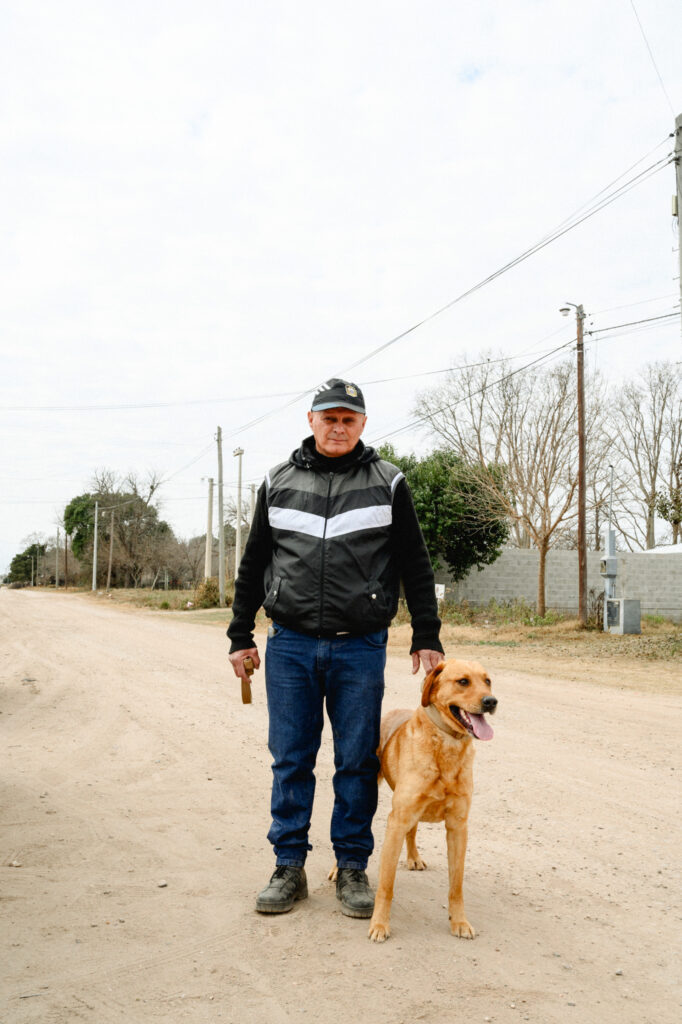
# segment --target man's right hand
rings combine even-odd
[[[247,657],[251,657],[256,669],[260,669],[260,659],[258,651],[256,647],[255,648],[240,650],[229,654],[229,659],[236,676],[241,679],[249,679],[244,666],[244,661]]]

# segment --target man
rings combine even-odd
[[[314,767],[321,738],[324,702],[332,726],[335,766],[331,836],[338,868],[336,890],[344,915],[370,918],[374,900],[365,871],[373,846],[371,824],[377,805],[378,749],[388,626],[396,613],[401,579],[413,624],[412,660],[414,674],[421,664],[427,673],[442,659],[433,572],[404,474],[360,441],[366,422],[364,398],[359,386],[332,378],[316,392],[307,418],[313,433],[290,458],[270,471],[260,489],[254,518],[240,566],[228,635],[231,641],[230,659],[236,676],[245,678],[244,659],[250,655],[258,669],[261,660],[253,639],[254,617],[261,604],[271,619],[266,650],[266,686],[269,716],[269,748],[273,757],[272,824],[268,836],[276,856],[276,869],[265,889],[257,896],[256,909],[262,913],[283,913],[308,894],[304,865],[310,847],[308,837],[315,785]]]

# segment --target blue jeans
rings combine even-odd
[[[323,727],[323,707],[325,700],[333,735],[335,772],[333,784],[335,798],[331,824],[331,838],[338,866],[365,869],[374,845],[371,824],[377,805],[379,761],[375,753],[379,744],[387,634],[386,629],[363,636],[314,638],[273,623],[266,647],[265,672],[269,717],[269,748],[273,758],[272,825],[267,837],[274,847],[278,865],[303,866],[311,846],[308,839],[315,787],[314,769]]]

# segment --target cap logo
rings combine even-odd
[[[358,395],[356,387],[350,384],[346,384],[345,387],[346,394],[350,397],[357,398]]]

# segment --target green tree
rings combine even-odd
[[[489,499],[483,500],[476,475],[462,459],[448,449],[438,449],[420,460],[413,454],[400,456],[390,444],[379,448],[379,456],[401,468],[410,487],[418,517],[434,569],[441,568],[440,558],[444,559],[455,581],[464,578],[475,565],[479,569],[497,559],[509,532],[508,523],[501,509],[491,508]]]
[[[32,568],[35,573],[38,563],[38,557],[44,557],[47,547],[43,544],[33,543],[23,551],[15,555],[10,564],[9,572],[5,578],[5,582],[9,583],[20,582],[31,582],[32,576]]]
[[[74,497],[65,508],[63,518],[65,531],[71,538],[71,545],[74,555],[79,559],[92,542],[94,531],[94,522],[95,496],[89,493]]]

